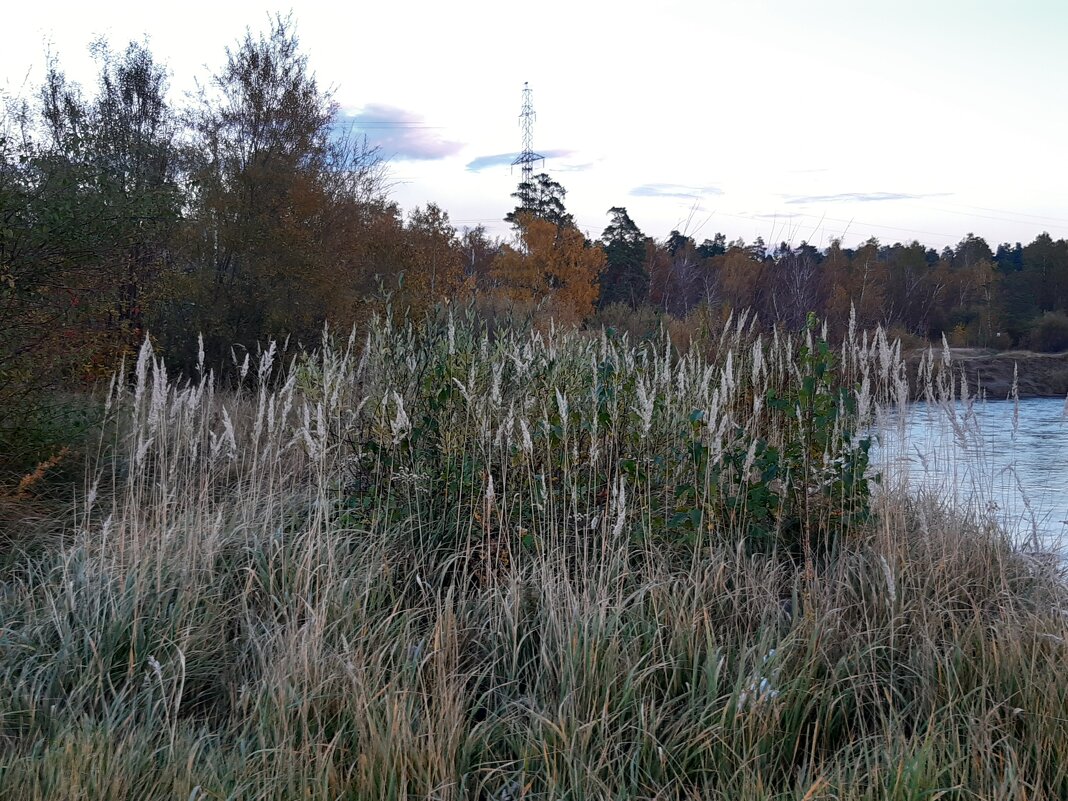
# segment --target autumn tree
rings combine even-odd
[[[0,270],[4,289],[0,317],[0,385],[41,388],[45,375],[66,382],[111,370],[118,355],[136,345],[142,336],[144,289],[165,259],[180,217],[183,198],[178,180],[177,120],[166,101],[166,73],[143,44],[132,43],[119,55],[99,41],[91,48],[100,70],[95,93],[88,95],[67,79],[56,58],[50,58],[37,98],[8,106],[5,130],[0,134],[3,166],[0,176]]]
[[[462,254],[464,279],[476,292],[490,287],[492,266],[501,246],[499,241],[494,240],[489,237],[484,226],[480,225],[470,228],[465,228],[460,237],[459,248]]]
[[[16,441],[41,406],[45,393],[76,380],[96,348],[92,329],[100,319],[99,295],[107,286],[99,252],[108,246],[105,219],[99,201],[86,190],[78,170],[64,162],[60,155],[24,142],[12,126],[0,132],[0,461],[20,448]]]
[[[118,355],[139,339],[143,285],[163,259],[180,212],[181,198],[175,175],[174,118],[166,104],[164,72],[144,46],[133,44],[118,56],[99,43],[93,48],[101,74],[95,92],[86,93],[67,79],[57,59],[49,58],[43,82],[33,97],[9,101],[0,112],[0,442],[0,462],[23,450],[41,426],[52,429],[54,389],[72,389],[114,368]]]
[[[530,308],[541,306],[558,321],[579,324],[593,313],[598,294],[598,280],[606,262],[604,250],[598,245],[589,245],[581,232],[570,226],[560,227],[547,220],[524,214],[517,219],[519,238],[518,247],[503,246],[493,265],[491,273],[496,291],[520,307]]]
[[[885,311],[883,293],[887,268],[885,259],[881,260],[878,239],[871,238],[855,250],[843,248],[839,240],[832,240],[822,264],[823,291],[826,298],[826,315],[831,324],[838,327],[845,325],[854,309],[859,324],[864,327],[872,327],[885,321]]]
[[[362,243],[362,237],[392,211],[380,198],[377,154],[358,141],[338,141],[331,133],[336,106],[330,94],[319,87],[288,18],[275,17],[266,36],[247,33],[235,48],[226,50],[226,62],[201,95],[192,119],[196,149],[191,171],[194,184],[186,256],[187,266],[173,276],[171,318],[160,322],[169,328],[172,347],[199,328],[214,353],[226,353],[234,342],[250,347],[259,339],[294,335],[306,343],[314,343],[329,312],[352,307],[367,276],[350,272],[365,267],[349,257],[349,249]]]
[[[184,199],[179,183],[178,119],[166,100],[167,73],[143,44],[131,43],[120,57],[114,53],[101,41],[93,47],[101,66],[98,90],[92,113],[94,157],[103,194],[111,200],[111,217],[123,222],[113,271],[115,291],[109,323],[119,330],[128,347],[136,347],[143,335],[145,293],[169,255]]]
[[[463,257],[456,229],[451,225],[448,213],[433,203],[428,203],[425,208],[416,208],[409,215],[406,231],[406,237],[408,250],[405,287],[410,306],[422,310],[437,301],[450,300],[458,296],[464,281],[463,268]]]
[[[810,312],[819,311],[821,307],[819,266],[823,256],[815,248],[804,242],[795,248],[783,242],[776,250],[774,256],[763,270],[769,277],[764,293],[762,312],[781,324],[797,329],[803,326]]]
[[[938,274],[945,280],[947,306],[944,318],[944,327],[953,345],[989,345],[1000,327],[994,297],[999,276],[993,260],[994,254],[984,239],[969,232],[956,247],[943,254]]]
[[[886,275],[884,295],[885,319],[889,325],[898,327],[910,333],[926,337],[931,335],[932,314],[942,299],[945,287],[934,267],[938,259],[937,252],[926,248],[916,240],[907,245],[896,243],[888,249],[887,256],[889,263]]]
[[[39,93],[41,126],[45,134],[40,144],[29,146],[43,182],[66,187],[68,201],[77,204],[77,215],[87,222],[100,220],[92,259],[103,283],[90,289],[102,318],[95,323],[119,349],[136,347],[142,335],[144,291],[164,260],[179,221],[183,199],[179,183],[178,120],[166,100],[167,74],[144,44],[131,43],[122,54],[115,54],[102,39],[90,47],[100,68],[95,97],[84,99],[78,87],[69,84],[55,60],[51,61]]]
[[[735,311],[746,309],[762,311],[766,263],[760,252],[739,240],[730,244],[726,252],[712,260],[722,302]]]

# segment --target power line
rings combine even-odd
[[[943,208],[935,206],[928,206],[928,208],[945,213],[953,214],[976,219],[983,219],[1018,224],[1036,224],[1037,220],[1022,220],[996,216],[956,211],[952,209]],[[1038,215],[1020,215],[1035,217],[1039,220],[1058,223],[1054,227],[1058,229],[1068,230],[1068,220],[1046,217],[1042,217]],[[1005,213],[1013,214],[1014,213],[1006,211]]]
[[[347,126],[362,129],[366,128],[381,129],[388,129],[392,128],[405,129],[442,129],[446,126],[430,125],[419,123],[410,123],[402,121],[370,121],[366,122],[355,120],[339,120],[328,123],[332,127]]]
[[[905,228],[874,223],[861,220],[836,218],[801,212],[791,212],[794,217],[784,219],[793,219],[797,217],[803,217],[841,223],[847,226],[857,225],[899,231],[903,233],[922,234],[930,236],[953,237],[957,235],[943,232],[937,232]],[[755,215],[735,214],[724,212],[714,212],[719,215],[747,220],[754,222],[769,222],[769,220]],[[773,219],[770,222],[774,223],[778,221]]]
[[[1004,209],[975,206],[957,203],[959,204],[946,204],[949,205],[955,205],[962,208],[967,208],[1025,217],[1059,223],[1063,225],[1068,225],[1068,218],[1062,217],[1054,217],[1042,215],[1037,215]],[[1008,218],[1001,221],[1013,222],[1017,222]],[[993,219],[1001,219],[999,218],[990,218]]]

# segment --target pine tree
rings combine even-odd
[[[615,303],[624,303],[636,308],[647,300],[649,288],[649,275],[646,265],[646,237],[635,224],[624,207],[613,207],[608,212],[612,219],[600,237],[605,249],[606,265],[601,281],[601,290],[599,305],[603,307]]]

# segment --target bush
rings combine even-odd
[[[1043,352],[1057,352],[1068,350],[1068,316],[1061,312],[1046,312],[1032,324],[1030,340],[1032,349]]]
[[[419,331],[378,329],[369,369],[382,375],[371,384],[390,389],[366,403],[364,434],[345,437],[352,446],[350,493],[343,503],[347,523],[362,525],[383,517],[394,522],[423,517],[418,533],[424,544],[450,549],[467,537],[471,520],[497,520],[482,507],[487,493],[496,500],[496,487],[537,487],[536,492],[515,492],[499,500],[501,519],[517,520],[531,536],[574,526],[573,497],[611,499],[626,485],[650,498],[644,518],[620,524],[637,538],[691,544],[712,539],[746,543],[747,550],[800,558],[810,546],[824,553],[866,517],[868,505],[867,448],[855,379],[843,368],[812,317],[805,331],[766,338],[754,334],[743,317],[723,332],[714,362],[695,349],[681,356],[665,338],[628,345],[608,333],[601,339],[571,332],[526,338],[509,329],[498,330],[491,339],[486,328],[461,319]],[[582,518],[600,521],[583,535],[596,541],[610,529],[611,510],[595,509]],[[394,361],[404,365],[404,375],[392,375]],[[407,488],[410,476],[418,476],[416,493]]]
[[[611,303],[599,310],[589,323],[594,330],[602,328],[621,335],[626,333],[632,342],[653,338],[658,335],[662,321],[661,315],[653,307],[645,306],[636,309],[625,303]]]
[[[45,396],[26,397],[20,409],[4,409],[3,419],[0,423],[0,488],[9,489],[39,464],[53,460],[58,452],[75,453],[82,451],[85,442],[96,431],[99,421],[99,411],[97,401],[89,395],[50,393]]]
[[[899,340],[901,344],[902,353],[917,352],[921,352],[930,346],[931,343],[923,337],[919,336],[912,332],[901,326],[892,326],[887,333],[888,339],[892,340]]]

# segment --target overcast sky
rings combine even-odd
[[[530,81],[536,111],[535,150],[549,156],[545,169],[568,189],[567,206],[587,233],[599,236],[611,206],[626,206],[641,229],[660,239],[675,227],[700,240],[721,230],[730,239],[825,243],[839,236],[850,246],[875,235],[883,242],[917,240],[938,248],[974,231],[991,242],[1030,240],[1041,231],[1068,238],[1068,0],[731,0],[634,2],[407,2],[291,2],[275,10],[293,12],[299,38],[322,85],[332,86],[347,118],[375,122],[367,132],[391,160],[392,196],[406,208],[437,201],[460,227],[481,224],[503,236],[518,175],[507,166],[522,144],[518,119],[523,81]],[[26,91],[42,78],[45,48],[57,54],[71,77],[91,86],[95,72],[86,46],[101,34],[117,49],[146,35],[153,53],[170,68],[175,100],[224,61],[224,49],[249,29],[265,30],[269,5],[241,0],[171,3],[97,2],[16,3],[5,11],[0,86],[8,95]]]

